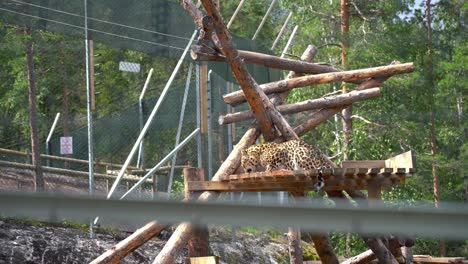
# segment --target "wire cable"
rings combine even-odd
[[[136,30],[139,30],[144,32],[157,34],[170,37],[186,40],[191,40],[188,38],[179,36],[160,32],[156,31],[149,30],[118,23],[103,20],[94,18],[88,17],[89,20],[91,20],[103,23],[119,26]],[[39,8],[56,12],[68,15],[77,17],[84,18],[84,16],[60,10],[46,7],[39,5],[24,2],[16,0],[12,0],[10,1],[15,2],[21,4]]]
[[[112,33],[93,29],[89,29],[87,30],[103,34],[122,38],[141,42],[153,45],[165,47],[180,50],[185,50],[183,48],[167,45],[150,41],[140,39]],[[84,30],[84,27],[79,26],[63,22],[45,18],[28,14],[15,11],[3,8],[0,8],[0,10],[1,10],[24,16],[47,21],[68,26],[75,28]]]

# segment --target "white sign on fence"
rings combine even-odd
[[[121,61],[119,64],[119,69],[120,71],[133,72],[139,72],[140,70],[140,64],[138,63],[125,62]]]
[[[73,154],[73,142],[72,137],[60,137],[60,154],[64,155]]]

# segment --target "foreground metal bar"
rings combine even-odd
[[[144,127],[136,141],[125,162],[122,168],[119,173],[117,178],[114,182],[112,187],[108,194],[107,198],[111,197],[118,185],[127,167],[130,163],[141,142],[146,134],[155,116],[158,111],[161,104],[177,73],[180,68],[187,53],[194,39],[198,32],[195,30],[182,55],[172,73],[156,104],[146,122]]]
[[[330,207],[322,203],[312,203],[308,201],[296,201],[295,207],[281,206],[263,201],[263,205],[253,204],[238,204],[215,202],[201,202],[191,201],[185,202],[161,200],[147,200],[143,201],[106,199],[102,198],[56,196],[41,194],[0,193],[0,210],[5,217],[28,217],[34,219],[54,222],[66,219],[87,222],[98,214],[103,217],[116,219],[130,223],[136,220],[143,220],[150,221],[157,219],[158,223],[166,223],[188,221],[204,224],[247,226],[267,226],[285,228],[289,226],[296,226],[302,229],[317,232],[355,232],[365,234],[419,235],[455,239],[468,239],[468,230],[465,225],[468,218],[468,204],[443,204],[437,209],[429,205],[424,205],[401,208],[389,208],[379,205],[374,208],[355,208],[338,203],[336,207]]]

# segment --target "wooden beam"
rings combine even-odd
[[[347,107],[348,106],[341,106],[339,107],[322,109],[315,113],[311,115],[311,117],[302,124],[294,128],[294,130],[299,137],[305,134],[309,131],[313,129],[326,120],[330,117]],[[354,90],[363,90],[368,89],[372,87],[381,86],[382,84],[388,77],[379,77],[377,78],[373,78],[362,83]]]
[[[208,130],[208,75],[208,68],[206,64],[201,64],[199,68],[200,70],[199,76],[200,98],[196,99],[200,101],[200,120],[201,132],[202,134],[206,134]]]
[[[92,261],[91,264],[119,263],[129,254],[145,243],[153,237],[159,234],[165,227],[164,225],[159,225],[156,221],[152,221],[136,231],[131,235],[114,246]]]
[[[414,255],[413,258],[414,262],[417,263],[464,263],[462,264],[468,263],[468,261],[466,258],[462,257],[434,257],[426,255]]]
[[[382,168],[386,167],[385,164],[385,160],[361,160],[359,161],[342,161],[342,168]]]
[[[65,157],[41,154],[41,159],[45,159],[72,163],[81,164],[89,164],[89,160],[84,160]],[[30,158],[31,157],[31,153],[24,152],[13,150],[8,149],[0,148],[0,153],[11,155],[28,157]],[[93,162],[94,166],[109,167],[120,168],[124,165],[119,164],[115,164],[103,162],[95,162],[97,161]],[[128,166],[128,169],[133,170],[139,170],[140,168],[132,166]]]
[[[353,103],[378,97],[380,94],[380,88],[373,88],[367,90],[357,91],[353,91],[349,93],[335,96],[325,97],[317,99],[308,100],[292,104],[282,105],[277,106],[277,110],[283,115],[288,115],[311,110],[323,108],[334,108],[340,106],[349,105]],[[222,125],[239,122],[251,119],[255,118],[254,117],[251,111],[241,111],[243,112],[238,112],[224,115],[220,115],[218,121],[220,125]]]
[[[261,65],[266,67],[292,71],[298,73],[316,74],[332,72],[340,72],[341,70],[327,65],[317,64],[305,62],[304,60],[295,60],[277,57],[277,56],[265,54],[249,51],[239,50],[239,56],[248,64],[254,64]],[[222,62],[226,60],[225,56],[211,49],[207,49],[200,45],[193,45],[191,51],[191,55],[194,60],[201,61],[215,61]]]
[[[202,226],[193,226],[193,232],[188,242],[188,258],[197,257],[204,257],[208,256],[210,251],[209,240],[209,234],[208,229],[206,225]],[[203,169],[195,168],[186,168],[183,170],[185,191],[185,196],[186,200],[193,200],[197,199],[201,192],[193,192],[188,189],[188,181],[199,181],[204,182],[204,173]]]
[[[326,83],[335,82],[362,80],[375,77],[385,77],[412,72],[414,69],[413,63],[405,63],[403,64],[399,64],[384,66],[349,71],[328,73],[299,77],[287,80],[283,80],[260,85],[259,87],[265,94],[278,93],[297,88]],[[224,101],[229,104],[235,106],[246,101],[243,91],[235,91],[237,92],[230,93],[223,96]]]

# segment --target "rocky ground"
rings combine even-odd
[[[0,223],[0,263],[88,263],[129,234],[114,231],[99,232],[96,239],[90,239],[86,228],[57,226],[53,226],[38,222],[2,219]],[[258,232],[258,230],[237,230],[234,235],[231,228],[218,228],[210,230],[210,244],[213,255],[219,256],[222,263],[287,263],[287,247],[285,239],[278,232],[274,235],[268,232]],[[153,239],[125,258],[122,263],[151,263],[162,248],[170,234]],[[187,253],[185,249],[183,253],[178,259],[177,263],[182,263]],[[307,247],[311,245],[303,245]]]

